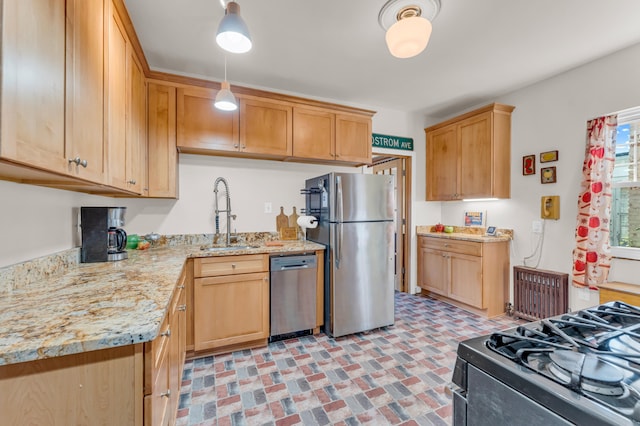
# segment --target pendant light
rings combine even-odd
[[[224,80],[221,84],[220,91],[217,93],[214,104],[215,108],[225,111],[234,111],[238,108],[237,101],[230,89],[230,85],[227,79],[227,74],[226,70],[227,66],[226,61],[226,57],[225,55],[224,76]]]
[[[426,47],[429,41],[432,30],[431,22],[439,12],[440,6],[440,0],[390,0],[384,5],[379,14],[378,20],[382,28],[386,30],[385,40],[390,53],[394,56],[400,58],[409,58],[420,54]]]
[[[230,1],[226,3],[225,14],[218,27],[216,35],[216,43],[223,49],[232,53],[247,53],[252,47],[252,41],[246,24],[240,15],[240,6],[234,1]]]

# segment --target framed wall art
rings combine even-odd
[[[549,151],[540,153],[540,162],[543,163],[557,161],[558,159],[558,150],[553,150],[555,151]]]
[[[544,184],[552,183],[556,183],[556,168],[554,165],[553,167],[549,167],[541,168],[540,172],[541,176],[541,183]]]
[[[535,173],[535,155],[527,155],[523,157],[522,172],[524,176],[529,175],[534,175]]]

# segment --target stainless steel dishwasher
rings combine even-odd
[[[308,255],[275,256],[270,258],[270,298],[271,302],[270,317],[270,340],[278,340],[273,336],[284,336],[298,332],[307,332],[315,327],[316,321],[316,295],[317,263],[315,254]]]

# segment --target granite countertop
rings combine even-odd
[[[156,338],[177,281],[187,258],[227,256],[245,254],[288,253],[323,250],[324,246],[313,242],[293,241],[284,241],[282,246],[260,246],[246,249],[209,252],[200,250],[201,245],[188,245],[151,248],[144,251],[129,251],[129,259],[116,262],[78,264],[61,275],[44,279],[36,283],[4,293],[0,299],[0,365],[4,365],[150,341]]]
[[[506,229],[498,229],[499,236],[486,236],[483,228],[454,227],[454,233],[435,232],[434,227],[432,226],[417,226],[416,230],[417,235],[436,238],[461,240],[488,243],[508,241],[513,240],[513,234],[512,230]]]

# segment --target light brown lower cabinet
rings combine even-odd
[[[509,297],[509,242],[505,241],[482,242],[439,238],[435,237],[418,236],[418,285],[424,292],[439,296],[464,308],[488,317],[493,317],[504,313]]]
[[[185,269],[176,287],[166,316],[160,327],[159,336],[151,342],[144,345],[145,376],[144,385],[144,422],[145,426],[169,425],[174,423],[176,416],[180,392],[180,388],[185,356],[186,319],[185,290],[186,274]]]
[[[194,351],[211,350],[218,352],[224,352],[235,349],[265,345],[269,334],[269,256],[262,254],[201,258],[194,260]]]

